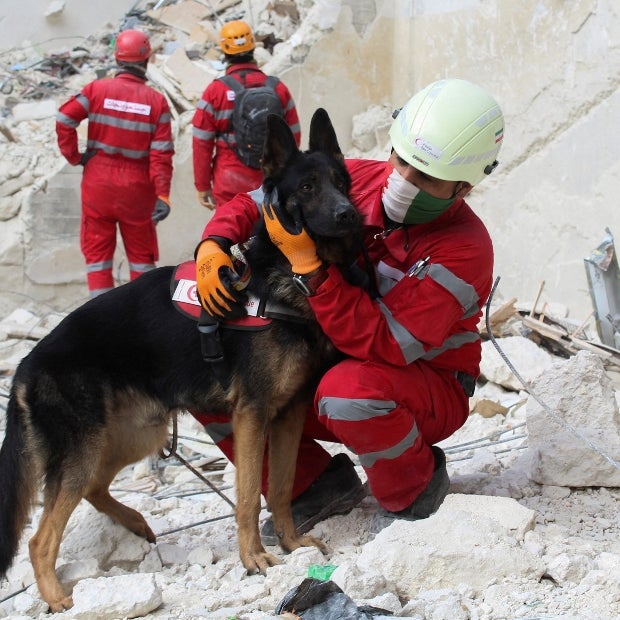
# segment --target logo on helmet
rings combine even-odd
[[[437,148],[427,140],[420,136],[418,136],[414,141],[415,146],[425,153],[437,160],[439,160],[443,154],[443,150]]]

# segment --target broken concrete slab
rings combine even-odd
[[[51,99],[41,100],[40,101],[19,103],[12,108],[13,122],[18,123],[23,121],[44,119],[46,118],[55,117],[58,107],[57,101]]]
[[[540,484],[570,487],[590,487],[595,486],[620,487],[620,422],[620,418],[613,383],[606,373],[600,357],[587,351],[581,351],[566,361],[558,362],[544,372],[532,385],[532,392],[538,397],[529,399],[527,409],[528,446],[533,456],[531,478]],[[616,461],[615,466],[605,455]]]

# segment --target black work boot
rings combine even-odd
[[[447,471],[445,453],[438,446],[431,446],[435,461],[435,466],[433,476],[426,487],[410,506],[398,512],[391,512],[383,510],[376,514],[371,525],[371,532],[375,534],[392,523],[394,519],[417,520],[426,518],[437,511],[448,493],[450,481]]]
[[[332,516],[340,514],[346,514],[359,504],[368,493],[367,486],[362,483],[357,474],[353,463],[346,453],[339,453],[332,458],[327,467],[317,479],[298,497],[291,504],[293,520],[298,534],[304,534],[311,530],[315,524]],[[261,536],[263,544],[273,546],[279,544],[279,540],[274,530],[273,519],[270,517],[261,528]]]

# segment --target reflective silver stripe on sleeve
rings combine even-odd
[[[158,124],[168,123],[171,122],[171,114],[167,112],[163,112],[165,113],[162,113],[158,121]]]
[[[215,119],[216,120],[229,119],[232,117],[233,111],[232,109],[228,109],[224,110],[221,110],[215,111],[213,115]]]
[[[61,124],[68,126],[72,128],[77,128],[80,123],[72,119],[68,116],[60,112],[58,112],[56,116],[56,121]]]
[[[76,101],[80,103],[88,113],[90,106],[89,101],[87,97],[80,93],[75,97]]]
[[[232,423],[210,423],[204,426],[205,430],[212,440],[217,444],[228,437],[232,434]]]
[[[153,133],[155,129],[155,124],[142,122],[114,117],[104,114],[94,114],[88,118],[90,122],[95,122],[104,125],[129,130],[148,133]]]
[[[378,459],[389,459],[391,460],[397,458],[413,445],[419,433],[415,422],[410,432],[399,442],[390,448],[384,450],[362,454],[358,455],[360,463],[364,468],[369,468],[373,466]]]
[[[417,359],[431,360],[447,350],[456,349],[465,344],[473,343],[480,339],[479,333],[470,331],[454,334],[447,338],[442,345],[425,352],[423,345],[404,327],[397,321],[393,317],[388,308],[378,299],[379,306],[386,319],[390,332],[395,339],[399,346],[407,365]]]
[[[202,140],[213,140],[217,134],[214,132],[205,130],[193,127],[192,134],[195,138]]]
[[[473,286],[455,275],[441,264],[431,264],[426,271],[428,276],[453,295],[459,302],[464,310],[463,318],[467,318],[474,315],[480,310],[478,294]],[[423,276],[422,272],[418,277]]]
[[[296,133],[301,131],[300,125],[299,123],[293,124],[295,125],[290,126],[290,128],[293,133]]]
[[[395,320],[391,312],[381,300],[377,300],[381,311],[386,319],[389,330],[399,346],[406,363],[410,363],[423,356],[425,352],[423,345],[403,326],[399,322]]]
[[[174,147],[173,142],[169,141],[152,141],[150,147],[152,150],[171,151]]]
[[[332,420],[351,421],[367,420],[389,414],[398,404],[393,401],[389,401],[365,399],[355,399],[332,397],[324,397],[319,401],[318,408],[318,413],[327,417]]]
[[[425,353],[421,358],[427,361],[433,359],[448,350],[457,349],[466,344],[474,343],[480,339],[480,333],[470,331],[454,334],[445,340],[441,347],[434,348]]]

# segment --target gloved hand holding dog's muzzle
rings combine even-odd
[[[293,273],[303,275],[308,274],[318,269],[323,265],[317,255],[316,245],[301,223],[297,222],[282,212],[277,202],[272,203],[266,199],[262,206],[266,228],[271,240],[288,260],[290,262]],[[292,223],[286,223],[287,219]]]
[[[196,283],[201,305],[208,314],[217,319],[235,319],[247,315],[245,306],[246,294],[236,289],[234,285],[241,279],[234,269],[231,257],[223,250],[217,242],[211,239],[207,239],[200,244],[196,253]]]

